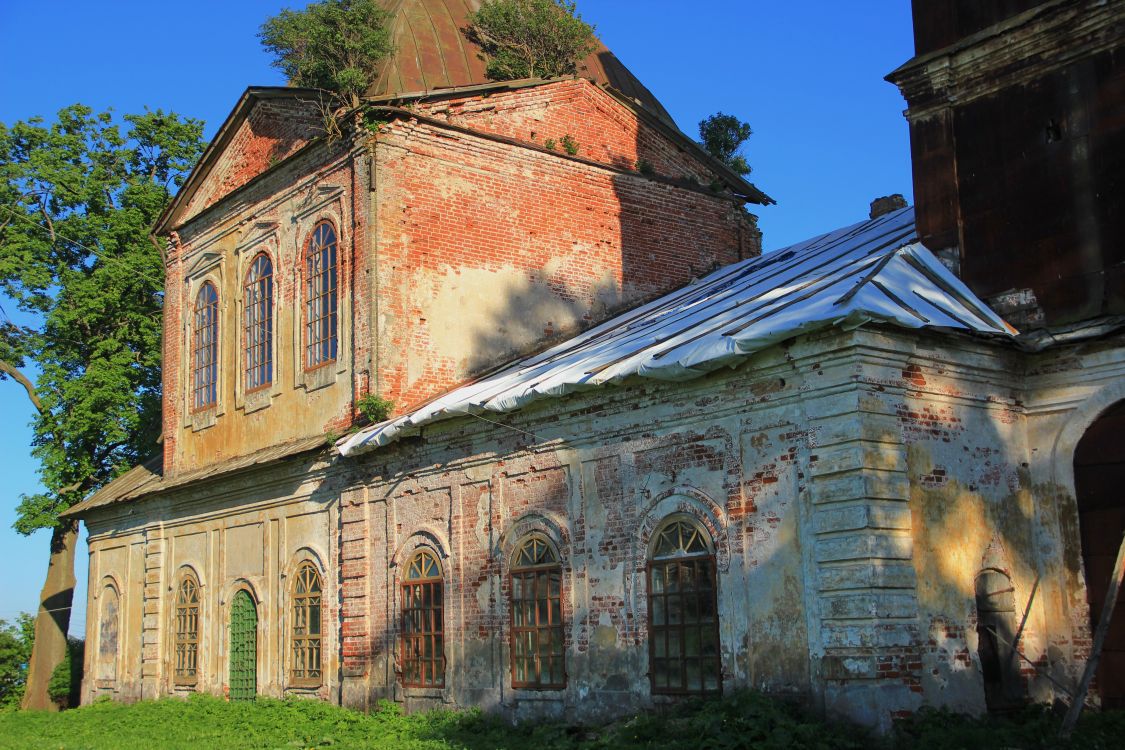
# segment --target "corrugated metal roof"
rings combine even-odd
[[[471,85],[489,82],[481,48],[466,37],[462,30],[467,27],[469,14],[479,10],[481,0],[381,0],[382,7],[391,14],[391,25],[394,53],[379,65],[374,81],[367,91],[367,96],[381,98],[394,95]],[[596,49],[579,64],[579,74],[602,84],[607,84],[669,123],[673,120],[658,100],[599,40]]]
[[[364,430],[337,444],[342,455],[353,456],[389,443],[423,425],[469,413],[512,412],[535,400],[616,383],[634,376],[667,380],[688,380],[726,366],[736,366],[749,355],[796,335],[834,326],[849,328],[876,321],[911,328],[941,328],[1010,337],[1017,332],[982,302],[917,241],[911,206],[759,257],[723,267],[695,283],[606,322],[574,338],[480,380],[455,389],[408,414]]]
[[[202,479],[218,477],[257,465],[264,464],[323,447],[325,443],[324,437],[320,435],[274,446],[243,456],[233,458],[210,466],[169,477],[164,477],[162,456],[158,456],[141,465],[135,467],[103,487],[86,499],[60,515],[83,518],[91,510],[127,501],[139,499],[145,496],[183,486]]]

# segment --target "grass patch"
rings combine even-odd
[[[969,718],[941,711],[926,711],[899,726],[893,736],[879,738],[851,725],[818,721],[795,706],[750,692],[739,692],[719,701],[688,703],[664,712],[642,715],[601,728],[578,728],[542,721],[514,727],[477,711],[437,711],[406,716],[390,703],[367,715],[313,700],[263,698],[251,703],[229,703],[211,696],[195,695],[185,700],[168,698],[129,705],[105,702],[56,714],[11,711],[0,713],[0,746],[5,748],[159,750],[354,748],[392,748],[399,750],[710,750],[815,748],[819,750],[899,750],[903,748],[970,749],[985,747],[1026,749],[1069,747],[1096,750],[1121,747],[1125,738],[1125,711],[1086,716],[1069,744],[1057,741],[1058,716],[1037,707],[1003,721]]]

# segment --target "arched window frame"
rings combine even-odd
[[[317,369],[333,363],[338,359],[339,347],[339,235],[333,222],[326,219],[317,222],[307,239],[303,259],[303,315],[302,356],[305,371]]]
[[[445,688],[446,651],[444,637],[444,571],[438,554],[425,546],[413,551],[406,565],[400,584],[400,604],[401,618],[399,667],[403,686],[421,688]]]
[[[290,645],[289,684],[295,687],[319,687],[323,682],[324,636],[323,587],[324,578],[316,564],[309,560],[304,560],[297,567],[291,588],[290,613],[288,633]]]
[[[543,534],[534,532],[521,537],[514,546],[509,565],[510,669],[513,688],[537,690],[558,690],[566,687],[565,615],[563,611],[563,569],[557,546]],[[546,653],[542,645],[545,636],[549,641]],[[543,663],[544,653],[548,663]]]
[[[266,251],[260,251],[252,259],[243,281],[243,319],[242,323],[243,351],[242,375],[244,392],[251,393],[268,388],[273,384],[275,376],[274,343],[274,271],[272,259]]]
[[[218,396],[219,313],[219,296],[215,284],[210,281],[205,281],[196,293],[192,319],[192,411],[202,411],[217,406]]]
[[[664,518],[653,534],[648,549],[646,570],[648,611],[649,671],[652,694],[687,695],[718,694],[722,689],[721,656],[718,622],[718,596],[716,559],[714,541],[705,527],[694,518],[680,513]],[[698,652],[689,654],[690,640],[698,644]],[[685,540],[685,531],[692,536]],[[683,586],[690,581],[692,588]]]
[[[186,569],[181,575],[173,593],[173,681],[176,686],[195,687],[198,683],[200,656],[200,636],[202,629],[201,607],[202,601],[199,579],[192,570]]]

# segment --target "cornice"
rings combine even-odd
[[[967,103],[1009,87],[1025,84],[1068,66],[1074,62],[1121,46],[1125,33],[1125,3],[1118,0],[1055,0],[1005,20],[945,48],[913,58],[888,75],[885,79],[898,86],[910,106],[906,114],[909,121],[924,119],[949,106]]]

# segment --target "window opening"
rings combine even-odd
[[[230,659],[229,696],[232,701],[253,700],[256,695],[256,655],[257,615],[256,606],[247,590],[240,590],[235,594],[231,605],[230,624]]]
[[[982,571],[977,575],[975,583],[975,596],[978,620],[978,650],[984,682],[986,705],[991,712],[1011,710],[1023,704],[1023,687],[1018,656],[1013,648],[1017,619],[1014,596],[1014,588],[1010,578],[1002,571],[990,568]]]
[[[307,246],[305,268],[306,290],[305,328],[306,368],[311,369],[335,360],[337,356],[337,238],[334,228],[327,222],[321,222],[314,229]]]
[[[662,527],[657,533],[648,567],[648,613],[651,687],[654,694],[697,694],[716,693],[721,690],[721,671],[717,609],[715,562],[708,535],[702,528],[684,519],[675,519]]]
[[[564,636],[561,600],[562,567],[553,548],[543,537],[531,536],[522,541],[513,555],[510,576],[511,639],[512,687],[539,689],[560,689],[565,687]]]
[[[299,686],[320,686],[322,679],[321,661],[322,647],[322,584],[320,574],[311,563],[305,562],[300,567],[296,575],[293,592],[293,611],[291,637],[292,647],[291,682]]]
[[[267,255],[259,254],[254,260],[247,274],[244,291],[245,388],[247,392],[268,386],[272,383],[273,369],[272,355],[273,335],[273,284],[272,263]]]
[[[212,282],[205,282],[197,295],[194,309],[193,342],[193,409],[200,410],[215,405],[217,401],[218,306],[218,295]]]
[[[403,685],[410,687],[444,687],[444,675],[445,669],[443,621],[443,580],[440,564],[431,552],[421,549],[410,559],[402,586],[402,613],[401,664]]]
[[[181,582],[176,594],[175,613],[176,622],[174,680],[177,685],[196,685],[198,677],[199,631],[200,627],[199,614],[200,605],[198,584],[193,575],[188,575]]]

